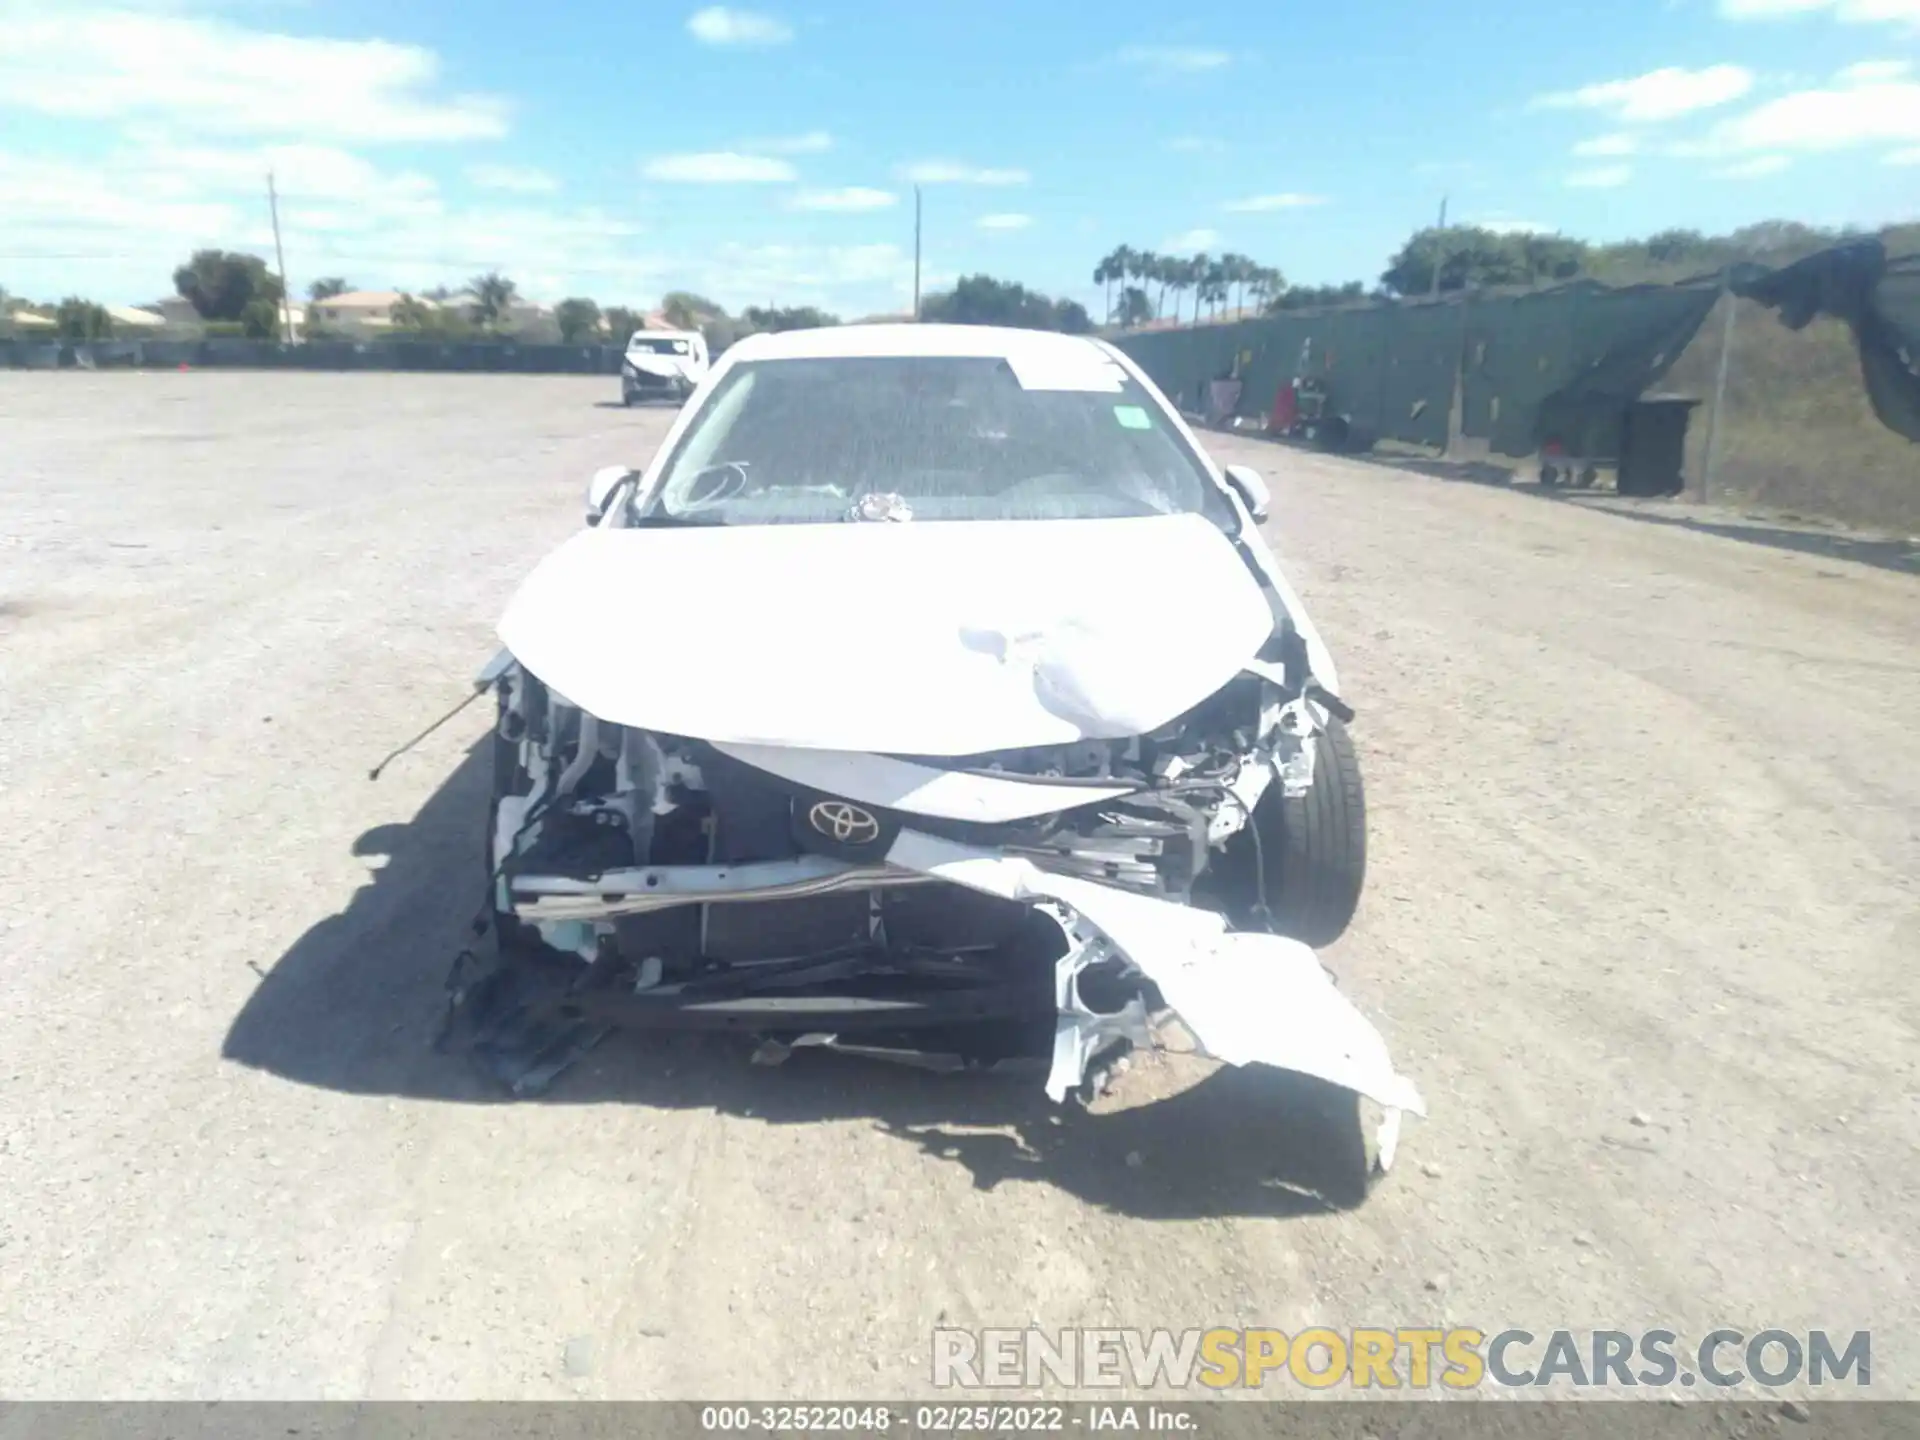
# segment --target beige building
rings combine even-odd
[[[310,304],[307,308],[308,317],[330,328],[345,331],[377,331],[392,327],[394,308],[408,298],[404,293],[392,291],[349,291]],[[432,307],[434,302],[421,299],[420,304]]]
[[[116,334],[154,334],[166,328],[169,322],[161,315],[146,307],[110,305],[105,307]]]

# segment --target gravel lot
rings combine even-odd
[[[647,458],[668,417],[612,408],[615,382],[496,377],[0,373],[0,1394],[18,1397],[885,1397],[926,1391],[932,1325],[1515,1325],[1873,1330],[1876,1395],[1920,1397],[1920,1045],[1920,578],[1651,521],[1671,510],[1591,507],[1227,439],[1218,448],[1273,478],[1278,545],[1341,659],[1374,807],[1371,884],[1356,928],[1328,957],[1430,1099],[1395,1172],[1361,1208],[1333,1212],[1305,1197],[1332,1144],[1283,1077],[1166,1058],[1135,1067],[1101,1114],[1056,1114],[1034,1087],[964,1082],[804,1054],[778,1072],[748,1067],[738,1050],[615,1037],[539,1102],[503,1104],[428,1042],[479,885],[483,710],[475,706],[372,784],[369,766],[461,696],[518,575],[578,524],[585,477],[600,464]]]

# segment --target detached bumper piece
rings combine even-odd
[[[1206,1054],[1229,1064],[1262,1064],[1310,1075],[1373,1100],[1386,1111],[1377,1139],[1378,1164],[1391,1166],[1403,1112],[1426,1114],[1418,1088],[1395,1070],[1381,1035],[1339,990],[1310,948],[1282,936],[1231,931],[1215,913],[1106,883],[1043,869],[1026,856],[901,829],[878,861],[845,861],[814,855],[782,861],[617,871],[590,878],[521,875],[509,883],[513,913],[540,927],[553,958],[512,966],[515,1008],[525,1041],[504,1041],[498,1005],[491,1006],[477,1054],[515,1056],[527,1071],[499,1076],[518,1093],[552,1078],[552,1060],[616,1027],[732,1032],[765,1038],[782,1050],[796,1044],[830,1044],[843,1032],[876,1039],[965,1030],[977,1059],[994,1063],[1051,1034],[1047,1092],[1057,1103],[1082,1085],[1101,1056],[1123,1044],[1151,1044],[1150,999],[1177,1013]],[[879,929],[885,900],[929,884],[966,890],[1025,924],[989,949],[916,953],[853,938],[840,952],[722,967],[664,984],[658,961],[643,961],[632,979],[603,931],[601,957],[581,965],[558,951],[593,957],[594,925],[652,913],[746,912],[839,892],[864,893]]]

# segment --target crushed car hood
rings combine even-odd
[[[664,378],[680,378],[689,373],[689,358],[653,353],[634,352],[625,355],[625,363],[638,371]]]
[[[527,669],[574,704],[607,721],[701,739],[747,744],[948,756],[1137,735],[1160,727],[1226,684],[1270,635],[1272,610],[1230,540],[1204,516],[1179,515],[1108,520],[808,524],[584,530],[549,555],[523,583],[499,623],[500,640]]]

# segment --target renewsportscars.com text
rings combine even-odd
[[[1843,1386],[1863,1390],[1871,1385],[1871,1332],[1718,1329],[1692,1342],[1669,1330],[1503,1330],[1490,1334],[1474,1327],[1313,1328],[1290,1335],[1275,1329],[1141,1330],[937,1329],[933,1334],[932,1383],[942,1389],[1010,1388],[1255,1389],[1268,1385],[1371,1390],[1574,1387],[1578,1388]]]

